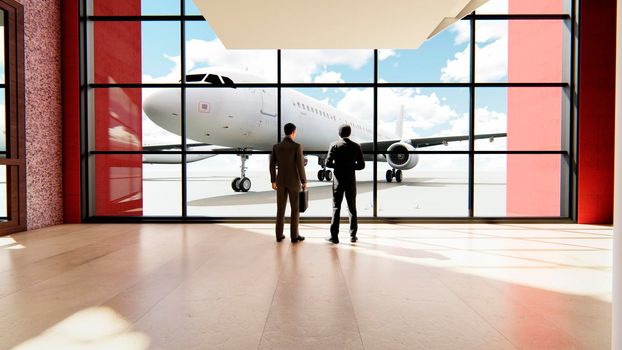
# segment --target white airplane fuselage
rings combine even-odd
[[[188,139],[203,143],[227,147],[269,151],[277,141],[277,88],[216,87],[200,88],[186,88],[186,134]],[[369,123],[347,114],[327,104],[289,88],[282,88],[281,93],[281,124],[294,123],[297,127],[297,142],[303,144],[306,151],[326,151],[331,143],[339,138],[338,129],[341,124],[349,124],[352,129],[352,139],[359,142],[373,140],[373,126]],[[174,134],[181,135],[180,107],[181,103],[180,89],[161,89],[146,98],[143,105],[146,115],[157,125]],[[210,73],[228,77],[237,83],[251,82],[262,83],[262,79],[246,72],[224,70]],[[397,136],[379,131],[379,139],[397,139]]]

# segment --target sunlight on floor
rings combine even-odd
[[[120,350],[139,350],[148,349],[150,342],[149,337],[142,333],[132,331],[132,325],[112,309],[105,307],[93,307],[78,312],[74,314],[45,331],[40,335],[17,346],[12,350],[33,350],[66,349],[79,350],[83,349]]]
[[[348,243],[347,225],[342,224],[340,237],[342,241],[335,249],[348,250],[367,255],[423,266],[440,268],[469,275],[572,295],[590,296],[605,302],[611,302],[611,250],[612,228],[601,226],[554,224],[525,224],[521,225],[511,224],[444,224],[425,225],[419,224],[365,225],[359,234],[359,242],[355,244]],[[322,239],[329,235],[327,225],[317,224],[301,225],[300,232],[308,238],[303,244],[329,244]],[[259,234],[273,236],[273,225],[231,225],[226,226],[244,229]]]
[[[6,236],[4,237],[0,237],[0,248],[8,250],[12,250],[23,249],[26,247],[17,242],[10,236]]]

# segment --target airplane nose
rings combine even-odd
[[[146,115],[155,122],[160,121],[164,121],[168,119],[178,119],[180,114],[180,92],[176,89],[162,89],[154,92],[144,99],[143,104],[143,109]]]

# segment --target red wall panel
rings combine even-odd
[[[579,149],[578,190],[578,223],[611,224],[613,219],[613,178],[615,107],[615,60],[616,38],[616,0],[590,0],[581,2],[580,22],[579,77],[579,136],[578,145]]]
[[[80,110],[79,51],[79,40],[78,1],[62,1],[62,29],[61,33],[62,49],[62,91],[63,135],[62,139],[63,147],[63,219],[65,223],[77,223],[81,222],[80,189]]]
[[[533,82],[534,78],[539,82],[562,82],[563,46],[563,24],[558,21],[508,21],[508,82]],[[561,90],[532,88],[508,88],[508,112],[507,116],[508,150],[561,150],[561,135],[562,101]],[[507,155],[507,216],[551,216],[556,217],[561,215],[561,157],[518,155]],[[526,12],[542,0],[509,0],[509,12],[518,14]],[[562,0],[550,1],[548,10],[560,13],[564,12]],[[530,59],[535,52],[539,60]]]
[[[142,89],[128,89],[108,88],[94,90],[94,142],[96,150],[136,151],[142,149]],[[121,81],[132,81],[138,83],[142,81],[141,37],[141,22],[94,22],[93,27],[93,70],[94,80],[98,82],[113,83]],[[137,155],[98,155],[94,157],[95,181],[95,215],[104,216],[142,216],[142,155]],[[141,8],[140,0],[133,0],[120,3],[115,2],[116,6],[122,6],[129,15],[140,15]],[[109,2],[96,1],[93,10],[94,14],[108,11]]]

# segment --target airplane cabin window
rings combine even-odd
[[[201,82],[205,78],[206,74],[191,74],[186,76],[186,82]]]
[[[216,85],[222,85],[222,81],[220,80],[219,76],[213,74],[209,74],[205,80],[205,82],[207,82]]]

